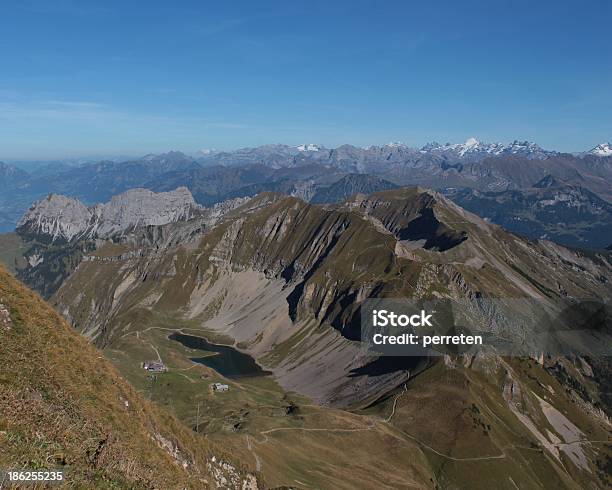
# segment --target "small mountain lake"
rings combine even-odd
[[[189,358],[194,362],[204,365],[213,369],[228,378],[263,376],[271,374],[270,372],[262,369],[255,361],[253,357],[243,353],[228,345],[216,344],[210,342],[204,338],[190,335],[182,334],[177,332],[168,336],[169,339],[180,343],[188,348],[202,351],[213,354],[202,357]]]

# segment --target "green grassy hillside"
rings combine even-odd
[[[23,286],[0,265],[0,469],[57,469],[65,471],[66,486],[78,488],[202,488],[222,486],[256,488],[257,480],[244,472],[219,450],[168,414],[141,397],[136,390],[121,377],[111,363],[82,337],[74,332],[40,297]]]
[[[6,233],[0,234],[0,263],[4,263],[10,272],[15,272],[17,268],[21,268],[25,266],[25,260],[23,256],[28,247],[26,243],[21,238],[17,233],[12,232],[10,233]]]

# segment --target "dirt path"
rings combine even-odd
[[[154,344],[150,342],[149,341],[149,346],[154,350],[158,358],[158,362],[163,363],[163,361],[158,350]]]
[[[393,405],[392,407],[392,411],[388,418],[383,421],[385,422],[390,422],[393,417],[395,414],[397,402],[400,397],[406,393],[407,393],[407,383],[404,383],[403,391],[397,395],[394,399]]]
[[[248,450],[253,454],[256,464],[256,471],[261,471],[261,461],[257,454],[255,452],[251,443],[251,438],[249,434],[246,434],[246,438],[247,446]]]

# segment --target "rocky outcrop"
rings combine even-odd
[[[49,196],[33,204],[29,210],[21,219],[18,224],[19,233],[23,236],[54,241],[62,240],[69,241],[84,235],[88,229],[93,216],[92,211],[77,199],[51,193]]]
[[[194,201],[193,197],[187,188],[182,187],[170,192],[156,193],[146,189],[134,189],[114,197],[107,203],[96,205],[93,209],[93,219],[89,232],[92,237],[108,237],[137,227],[154,225],[156,226],[188,220],[201,214],[202,208]]]
[[[138,227],[153,225],[157,226],[180,221],[185,221],[202,214],[202,208],[196,204],[190,192],[184,187],[169,192],[157,193],[144,189],[133,189],[112,198],[108,203],[100,204],[89,208],[76,199],[54,194],[33,204],[29,211],[23,216],[18,225],[18,232],[22,235],[52,242],[63,240],[69,242],[82,238],[93,239],[110,237]]]
[[[12,321],[9,310],[8,309],[5,305],[0,303],[0,329],[2,329],[6,331],[11,330],[12,325]]]

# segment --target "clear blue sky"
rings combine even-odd
[[[612,138],[612,1],[359,1],[264,1],[1,0],[0,5],[0,159],[47,158],[110,154],[139,154],[177,149],[190,152],[202,148],[228,149],[269,143],[376,144],[399,140],[417,146],[431,140],[460,142],[473,135],[484,141],[535,140],[546,148],[570,151],[586,149]]]

